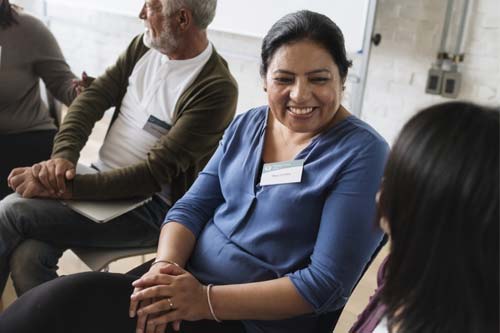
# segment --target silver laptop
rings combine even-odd
[[[142,198],[124,199],[100,201],[92,200],[63,200],[62,203],[78,213],[92,220],[97,223],[105,223],[138,207],[151,200],[151,197],[146,199]],[[84,174],[97,173],[97,170],[81,164],[78,164],[76,170],[76,174]]]

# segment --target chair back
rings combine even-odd
[[[47,107],[50,115],[54,120],[56,126],[59,129],[62,119],[62,103],[55,99],[53,95],[49,91],[46,87],[42,80],[40,80],[40,88],[41,98]]]

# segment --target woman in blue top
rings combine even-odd
[[[26,294],[0,318],[0,330],[39,331],[105,332],[110,331],[131,332],[137,326],[137,332],[164,332],[168,323],[184,332],[304,332],[317,330],[318,315],[338,309],[344,305],[361,273],[382,238],[382,232],[374,223],[375,199],[388,151],[388,145],[372,128],[349,113],[340,103],[349,65],[341,31],[328,17],[308,11],[301,11],[285,16],[273,26],[263,41],[261,71],[270,106],[258,107],[238,117],[227,130],[216,152],[187,194],[170,209],[162,229],[156,259],[147,273],[133,283],[134,291],[129,284],[135,276],[89,273],[62,278],[48,283]],[[105,295],[96,295],[99,288],[106,288]],[[57,325],[48,318],[58,314]],[[86,312],[84,320],[75,312]],[[71,304],[63,314],[64,304]]]

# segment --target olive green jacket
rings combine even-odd
[[[237,85],[229,70],[226,62],[215,50],[194,81],[180,97],[176,104],[172,128],[150,149],[146,160],[134,165],[96,174],[86,175],[77,175],[71,184],[73,198],[102,200],[144,196],[149,196],[160,191],[162,185],[170,184],[172,191],[172,198],[174,202],[184,194],[212,155],[224,131],[234,117],[237,101]],[[126,92],[129,78],[137,61],[149,50],[143,43],[141,34],[135,38],[113,66],[107,69],[105,73],[94,81],[71,105],[55,140],[52,158],[64,158],[76,164],[95,123],[103,117],[105,111],[111,107],[116,106],[113,122],[120,112],[120,104]]]

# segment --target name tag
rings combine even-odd
[[[289,161],[272,163],[264,164],[260,182],[261,186],[282,184],[293,183],[300,183],[301,181],[302,174],[304,162],[304,159],[300,160],[293,160]]]
[[[169,124],[159,119],[152,115],[151,114],[148,120],[144,126],[143,129],[144,130],[157,138],[159,138],[165,134],[170,130],[172,126]]]

